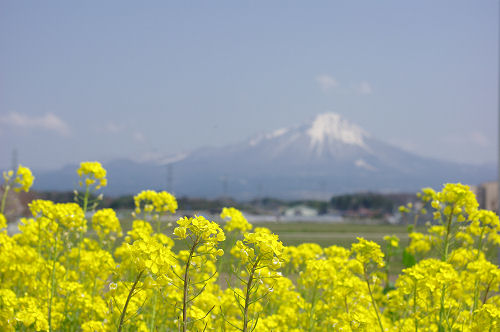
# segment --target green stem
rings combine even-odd
[[[389,280],[389,276],[390,272],[389,269],[391,254],[392,252],[389,246],[388,245],[387,252],[387,258],[385,266],[385,283],[384,290],[388,290],[390,284]]]
[[[184,281],[183,290],[183,311],[182,332],[186,332],[187,328],[187,310],[188,300],[187,302],[189,287],[189,267],[196,247],[199,243],[199,238],[196,238],[190,250],[190,253],[186,263],[186,267],[185,269],[183,281]]]
[[[41,224],[40,220],[37,220],[38,228],[38,242],[37,247],[38,255],[41,256]]]
[[[77,267],[80,271],[80,279],[82,275],[82,270],[78,267],[80,267],[81,255],[81,245],[83,238],[84,232],[83,227],[81,227],[79,232],[78,245],[78,258],[77,263],[78,261]],[[86,218],[86,214],[88,205],[89,189],[89,187],[87,184],[86,189],[83,204],[83,208],[84,218]]]
[[[58,238],[56,234],[56,243],[55,241],[54,249],[52,255],[53,265],[52,263],[51,280],[51,285],[49,301],[48,308],[48,319],[49,331],[51,332],[52,330],[51,317],[52,309],[51,311],[52,301],[54,296],[56,279],[55,276],[55,270],[57,254],[57,250]]]
[[[493,278],[488,284],[483,297],[482,303],[485,304],[488,298],[487,296],[492,282],[493,282]]]
[[[381,332],[384,332],[384,330],[379,313],[379,310],[373,295],[369,281],[368,276],[366,272],[366,268],[364,266],[364,276],[369,292],[372,302],[377,318]]]
[[[317,281],[316,280],[315,282],[312,295],[311,304],[311,308],[309,314],[309,331],[312,331],[314,322],[313,320],[315,304],[316,304],[317,283]]]
[[[124,320],[126,313],[127,308],[134,291],[136,286],[140,279],[144,271],[144,270],[138,274],[134,283],[131,289],[130,290],[123,308],[120,318],[119,326],[117,331],[120,332],[121,332],[123,326]]]
[[[446,285],[443,285],[442,290],[442,292],[440,300],[440,304],[439,321],[438,330],[440,331],[444,331],[443,323],[444,313],[444,306],[446,289]]]
[[[244,315],[243,327],[242,332],[247,332],[249,319],[248,321],[248,310],[250,303],[250,293],[252,288],[252,284],[254,280],[254,274],[260,259],[258,258],[254,264],[253,264],[246,287],[245,303],[244,307],[244,311],[243,315]]]
[[[97,280],[97,273],[94,277],[93,287],[92,292],[92,298],[94,298],[96,292]]]
[[[10,186],[8,183],[5,187],[4,192],[2,198],[0,209],[0,213],[3,214],[4,214],[5,207],[6,203],[6,200],[9,189],[10,191]]]
[[[88,206],[89,189],[89,186],[86,186],[86,188],[83,204],[83,210],[84,214],[86,214]]]
[[[156,315],[157,300],[158,294],[156,290],[154,290],[154,301],[152,315],[150,329],[151,332],[154,332],[155,323]]]
[[[418,326],[417,311],[417,280],[415,280],[414,294],[413,299],[413,304],[414,318],[415,332],[419,331],[418,330]]]
[[[161,222],[162,214],[160,211],[157,215],[157,221],[156,219],[157,225],[157,233],[161,233]]]
[[[474,301],[472,309],[472,313],[473,317],[475,315],[474,313],[478,306],[479,296],[479,281],[476,277],[474,289]],[[478,260],[482,247],[483,234],[484,234],[485,227],[483,227],[481,231],[480,238],[479,236],[478,251],[476,257],[476,261]]]
[[[453,217],[453,213],[450,213],[447,224],[445,240],[443,250],[442,257],[442,261],[445,262],[447,261],[449,245],[449,237],[451,230],[451,225]],[[452,212],[454,208],[454,204],[452,207]]]
[[[454,205],[452,205],[450,214],[448,218],[446,230],[446,234],[443,248],[442,259],[443,262],[447,262],[449,246],[449,238],[451,231],[451,226],[453,217]],[[438,327],[439,331],[443,331],[444,329],[443,325],[445,300],[446,286],[447,285],[443,285],[442,290],[442,292],[440,302],[439,323]]]
[[[481,250],[482,250],[483,238],[484,232],[486,227],[483,227],[481,231],[480,238],[479,236],[478,248],[478,252],[476,256],[476,261],[479,258]]]

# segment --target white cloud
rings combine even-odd
[[[477,146],[482,147],[486,147],[490,146],[491,142],[482,132],[476,131],[472,131],[470,132],[466,132],[462,134],[453,134],[443,137],[443,141],[454,144],[462,144],[471,143]]]
[[[353,83],[346,86],[345,85],[341,88],[339,81],[332,76],[327,74],[321,74],[317,75],[315,79],[322,91],[326,93],[334,91],[337,93],[346,94],[350,94],[355,93],[363,95],[368,95],[373,93],[373,89],[370,83],[366,81],[362,81],[358,83]]]
[[[371,86],[368,82],[364,81],[360,83],[357,88],[358,93],[366,95],[371,94],[372,94],[373,90]]]
[[[393,138],[388,140],[388,142],[408,152],[420,154],[418,153],[421,153],[421,146],[415,143],[414,141],[410,140],[406,140],[399,138]]]
[[[62,136],[70,136],[70,129],[69,125],[56,115],[49,112],[42,116],[31,116],[24,114],[16,112],[12,112],[4,116],[0,116],[0,124],[12,127],[35,129],[41,129],[51,131],[56,133]]]
[[[98,127],[98,131],[107,133],[116,134],[121,132],[125,130],[125,126],[115,123],[111,122],[99,128]]]
[[[470,135],[471,141],[482,147],[486,147],[490,145],[490,141],[488,139],[483,133],[479,132],[471,132]]]
[[[143,134],[141,133],[143,132],[135,131],[132,136],[134,140],[140,143],[141,143],[145,142],[145,138]]]
[[[316,77],[316,81],[319,85],[321,89],[325,92],[331,91],[339,87],[339,84],[337,80],[333,77],[329,75],[325,74],[321,74]]]

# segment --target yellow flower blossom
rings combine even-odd
[[[368,264],[371,262],[375,263],[378,267],[382,267],[385,265],[384,260],[384,255],[380,248],[378,244],[372,241],[364,240],[366,239],[357,237],[358,242],[352,244],[351,249],[352,253],[355,254],[357,260],[364,265]]]
[[[150,238],[137,240],[131,245],[129,245],[129,249],[134,260],[135,265],[138,272],[146,270],[156,275],[165,274],[170,274],[171,270],[171,266],[175,265],[175,256],[171,253],[170,249],[159,242],[155,238],[151,237]]]
[[[187,231],[202,240],[206,243],[210,243],[215,244],[218,242],[224,241],[225,237],[224,233],[217,223],[208,220],[202,216],[196,216],[193,218],[189,218],[185,217],[178,220],[177,222],[179,226],[174,230],[174,234],[182,239],[189,235]]]
[[[34,179],[34,177],[30,169],[21,165],[19,165],[13,182],[14,184],[14,190],[20,192],[18,191],[24,190],[22,191],[28,192],[33,183]]]
[[[144,211],[148,213],[155,211],[158,213],[166,212],[175,213],[178,207],[178,203],[173,195],[169,193],[164,191],[158,192],[151,190],[145,190],[134,196],[135,209],[135,213],[138,214]]]
[[[0,213],[0,230],[6,227],[7,227],[7,221],[4,215],[5,214]]]
[[[120,222],[116,215],[115,211],[111,209],[103,209],[97,211],[92,217],[92,227],[96,232],[100,239],[110,235],[110,233],[114,233],[118,236],[122,236],[122,232]]]
[[[399,247],[399,239],[397,236],[393,235],[385,235],[383,239],[389,246],[395,248]]]
[[[106,171],[99,162],[82,162],[77,172],[79,176],[82,180],[80,182],[80,186],[90,187],[94,185],[96,190],[107,185]]]
[[[240,211],[232,207],[228,208],[224,207],[220,215],[222,220],[227,220],[226,225],[225,223],[224,229],[228,232],[235,230],[240,230],[238,231],[245,232],[251,230],[252,226],[246,219]]]

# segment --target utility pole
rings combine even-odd
[[[173,165],[171,164],[167,164],[167,191],[173,194]]]
[[[18,152],[16,148],[15,147],[12,151],[11,160],[11,169],[15,172],[16,172],[18,165]]]
[[[225,176],[221,177],[222,182],[223,198],[226,199],[227,199],[228,191],[228,177],[227,175],[223,175]]]

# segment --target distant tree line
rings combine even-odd
[[[369,193],[360,193],[346,194],[334,196],[330,199],[330,205],[335,209],[340,211],[357,210],[361,209],[378,210],[384,213],[393,213],[399,206],[415,200],[415,193],[408,193],[384,194],[367,192]]]
[[[251,203],[240,203],[228,198],[207,199],[203,198],[177,197],[179,207],[183,210],[202,211],[208,211],[213,214],[220,213],[223,207],[231,206],[246,211],[253,211]],[[125,209],[131,210],[135,208],[133,195],[125,195],[116,197],[105,196],[99,206],[99,208],[111,208],[116,210]],[[68,191],[64,192],[52,191],[48,192],[34,192],[33,199],[41,199],[50,200],[57,203],[61,203],[74,202],[74,192]],[[91,195],[90,199],[93,200],[97,197]]]
[[[317,210],[319,214],[325,214],[332,210],[343,211],[356,211],[363,209],[377,211],[382,214],[387,213],[392,213],[400,206],[415,199],[415,194],[398,193],[398,194],[369,193],[358,193],[335,195],[329,200],[296,200],[292,201],[266,197],[244,202],[239,202],[229,198],[219,198],[213,199],[186,197],[177,197],[179,208],[183,210],[200,211],[207,211],[213,214],[220,213],[223,207],[232,206],[242,210],[247,213],[273,213],[284,208],[300,205],[304,205]],[[134,209],[134,204],[133,195],[125,195],[116,197],[104,196],[103,201],[99,204],[99,208],[111,208],[116,210],[125,209]],[[33,192],[34,199],[47,199],[59,203],[70,202],[74,202],[74,193],[69,191],[67,192]]]
[[[395,204],[393,200],[386,196],[381,194],[371,193],[359,193],[355,194],[348,194],[336,196],[332,197],[330,201],[331,206],[335,209],[341,211],[365,209],[375,210],[379,210],[388,213],[392,212]]]

